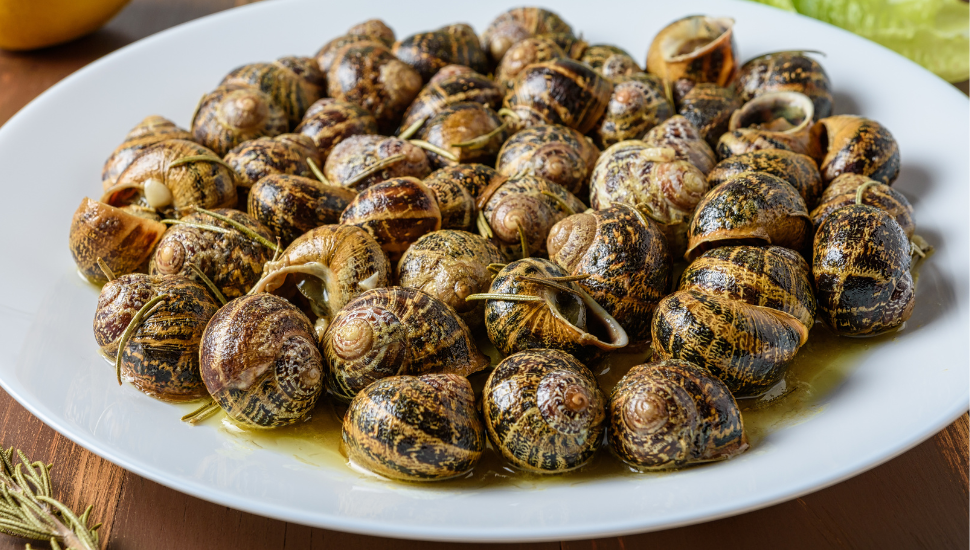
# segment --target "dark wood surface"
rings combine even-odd
[[[837,485],[785,503],[735,517],[687,527],[626,537],[583,541],[509,545],[469,544],[466,548],[603,550],[645,548],[934,548],[969,548],[970,510],[968,506],[968,415],[917,447],[883,465]],[[0,445],[21,447],[32,459],[56,463],[53,475],[55,495],[76,510],[94,504],[93,520],[104,523],[101,533],[105,546],[114,550],[220,549],[253,550],[360,548],[384,550],[448,548],[456,545],[376,538],[311,528],[256,516],[188,496],[132,474],[75,445],[36,419],[0,390]],[[177,24],[247,2],[243,0],[135,0],[116,18],[99,32],[69,44],[29,53],[0,53],[0,124],[53,84],[84,65],[135,40]],[[26,541],[0,535],[0,550],[22,549]],[[967,82],[957,86],[967,93]]]

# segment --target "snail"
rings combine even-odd
[[[213,316],[202,335],[200,362],[202,379],[213,400],[236,422],[253,428],[273,428],[292,424],[306,418],[315,405],[323,389],[323,367],[321,354],[317,347],[312,324],[302,312],[285,300],[273,295],[262,293],[238,298],[228,303]]]
[[[519,352],[504,359],[489,376],[482,394],[482,406],[487,432],[492,444],[514,466],[534,473],[549,474],[566,472],[583,466],[590,460],[600,445],[605,427],[605,399],[589,369],[567,353],[549,348]]]
[[[489,339],[499,351],[506,355],[529,349],[551,348],[564,351],[581,360],[590,360],[605,351],[613,351],[629,344],[628,334],[610,314],[573,281],[583,276],[571,276],[562,268],[550,261],[538,258],[516,260],[502,268],[493,280],[488,293],[471,295],[465,300],[485,300],[485,322]]]
[[[481,36],[481,45],[484,52],[489,55],[493,64],[502,59],[508,49],[521,40],[545,34],[562,33],[572,36],[572,28],[556,14],[548,10],[535,7],[524,7],[511,9],[497,16],[489,25]]]
[[[236,204],[237,198],[233,171],[212,150],[188,140],[170,139],[147,147],[118,178],[115,185],[107,190],[100,201],[115,206],[135,204],[147,207],[163,213],[178,216],[191,207],[214,208],[232,207]]]
[[[601,44],[587,46],[578,60],[587,65],[607,79],[617,83],[630,76],[644,72],[637,63],[627,51],[612,45]]]
[[[193,140],[192,134],[164,117],[153,115],[146,118],[128,132],[123,143],[116,148],[106,161],[102,170],[102,186],[106,190],[113,186],[118,177],[145,148],[156,143],[169,139]]]
[[[659,300],[669,292],[671,279],[672,259],[663,233],[654,223],[645,218],[632,206],[618,204],[606,209],[575,214],[560,221],[550,229],[547,244],[550,260],[562,267],[569,276],[587,276],[575,282],[581,288],[621,325],[628,335],[631,348],[641,346],[650,340],[650,319]]]
[[[316,180],[294,175],[279,174],[267,176],[258,181],[250,191],[247,205],[248,213],[266,227],[274,236],[279,238],[283,246],[287,246],[304,233],[319,226],[338,223],[341,214],[357,195],[353,190],[342,187],[323,184]]]
[[[381,19],[370,19],[349,28],[346,35],[356,35],[365,36],[373,40],[377,40],[388,46],[392,45],[396,39],[393,30],[389,27]]]
[[[166,230],[166,226],[157,220],[144,217],[85,197],[72,217],[69,235],[69,247],[79,273],[86,279],[97,284],[106,282],[109,277],[98,264],[100,259],[114,275],[123,275],[143,270],[155,246]]]
[[[342,443],[349,459],[354,464],[391,479],[419,482],[441,480],[459,476],[472,470],[485,450],[486,435],[476,409],[474,391],[466,378],[450,374],[428,374],[420,376],[394,376],[377,381],[356,395],[350,404],[342,425]]]
[[[608,440],[613,453],[626,463],[640,470],[656,470],[680,468],[692,464],[732,458],[744,452],[749,447],[738,405],[725,384],[702,367],[675,358],[632,367],[614,387],[608,401]]]
[[[362,294],[343,307],[335,316],[319,342],[327,367],[327,385],[330,393],[338,400],[349,401],[367,386],[380,379],[402,374],[419,375],[435,373],[466,376],[489,366],[489,359],[478,350],[468,328],[451,308],[429,294],[413,288],[392,287],[372,290]]]
[[[407,177],[391,179],[370,187],[355,197],[340,216],[340,224],[355,225],[364,229],[376,240],[392,262],[396,262],[410,245],[423,235],[441,228],[441,215],[434,194],[419,179]]]
[[[687,240],[686,235],[689,219],[697,204],[708,190],[708,184],[702,172],[691,162],[677,157],[673,149],[650,147],[644,141],[630,140],[615,144],[603,152],[593,171],[591,182],[591,206],[597,210],[605,209],[617,203],[629,204],[658,223],[667,240],[671,254],[679,257],[686,250]]]
[[[743,103],[767,92],[784,91],[792,91],[802,93],[812,100],[814,108],[814,117],[815,121],[831,116],[833,100],[829,78],[821,65],[802,51],[784,51],[761,55],[744,63],[741,67],[735,84],[738,95]]]
[[[561,219],[574,213],[587,209],[581,201],[558,184],[533,175],[522,174],[506,179],[497,179],[480,194],[476,205],[479,211],[478,229],[481,235],[490,239],[511,259],[546,253],[545,242],[550,228]]]
[[[512,88],[505,97],[503,107],[508,110],[516,128],[520,129],[540,124],[557,124],[573,128],[583,134],[591,131],[605,111],[613,90],[613,84],[584,64],[570,59],[557,59],[527,66],[518,74]]]
[[[324,166],[325,177],[331,184],[343,186],[359,192],[373,185],[392,178],[405,177],[425,178],[431,171],[430,163],[424,150],[409,142],[396,138],[377,135],[355,135],[347,138],[334,147]]]
[[[108,281],[101,290],[94,320],[94,335],[103,355],[114,360],[119,384],[124,378],[139,390],[157,399],[173,402],[193,401],[207,394],[200,375],[199,352],[201,339],[206,325],[219,308],[204,286],[179,275],[153,276],[142,274],[128,274]]]
[[[812,224],[804,201],[794,187],[783,180],[765,172],[746,172],[729,179],[713,189],[698,203],[688,230],[688,247],[684,257],[690,262],[705,251],[719,246],[743,244],[765,245],[771,244],[799,251],[805,250],[812,237]]]
[[[723,134],[719,139],[715,150],[719,159],[727,159],[737,155],[763,150],[782,150],[807,154],[807,149],[799,140],[786,134],[750,128],[742,128]]]
[[[765,148],[776,148],[789,149],[798,153],[806,154],[810,152],[809,137],[813,122],[814,107],[810,98],[797,92],[771,92],[757,96],[732,113],[728,129],[731,131],[720,136],[716,148],[719,154],[723,158]],[[780,142],[783,146],[775,147],[774,142]]]
[[[539,36],[524,39],[517,42],[508,49],[502,57],[495,71],[495,81],[502,90],[511,90],[518,74],[529,65],[568,57],[561,47],[549,36]]]
[[[287,131],[289,124],[285,113],[273,100],[269,95],[255,88],[240,84],[222,85],[203,97],[192,120],[192,132],[195,140],[222,156],[235,147],[247,141],[260,137],[272,137]]]
[[[472,230],[476,227],[477,215],[476,201],[479,194],[499,179],[505,179],[492,168],[479,164],[457,164],[438,169],[423,180],[424,185],[434,194],[440,212],[442,229],[451,229]]]
[[[818,203],[823,191],[823,183],[815,163],[811,157],[785,150],[770,149],[768,150],[757,150],[727,158],[716,165],[708,175],[708,181],[712,188],[741,173],[750,171],[767,173],[785,180],[797,190],[809,209]]]
[[[735,111],[740,108],[741,104],[732,89],[709,83],[699,83],[691,87],[678,103],[678,113],[686,118],[698,131],[701,137],[709,144],[712,149],[716,147],[719,139],[728,129],[730,119]]]
[[[673,149],[678,158],[691,162],[706,176],[717,162],[714,152],[700,134],[696,127],[681,115],[674,115],[653,127],[641,139],[648,147]]]
[[[476,102],[462,102],[448,105],[422,125],[419,135],[420,139],[435,146],[426,153],[429,160],[436,168],[450,164],[469,163],[478,163],[493,164],[496,155],[509,135],[506,125],[490,107]]]
[[[310,106],[299,125],[295,128],[294,132],[311,138],[317,147],[319,159],[324,162],[329,156],[335,146],[351,136],[378,133],[377,121],[369,112],[355,104],[330,98],[325,98],[319,100]]]
[[[275,174],[289,174],[307,177],[312,175],[307,159],[318,161],[318,150],[312,139],[302,134],[282,134],[275,137],[264,137],[248,141],[232,149],[225,155],[224,161],[235,170],[237,190],[243,205],[246,199],[242,195],[257,182],[267,176]]]
[[[466,301],[467,297],[473,294],[488,292],[492,279],[492,274],[488,269],[488,265],[505,263],[506,259],[499,249],[480,236],[463,231],[443,230],[425,234],[407,249],[397,266],[397,276],[400,286],[419,289],[433,296],[454,309],[469,328],[475,330],[484,324],[484,304],[479,301]]]
[[[253,87],[269,95],[274,103],[282,109],[286,116],[289,128],[295,128],[311,104],[324,95],[325,88],[320,85],[325,76],[318,71],[308,79],[304,76],[313,69],[307,64],[302,64],[295,71],[293,58],[283,58],[287,61],[275,61],[271,63],[253,63],[239,67],[229,73],[219,85],[234,84]]]
[[[314,56],[318,67],[322,73],[327,74],[339,50],[346,45],[364,42],[372,42],[390,48],[396,40],[394,32],[382,21],[378,19],[372,19],[351,27],[345,35],[339,36],[331,40],[321,47]]]
[[[300,77],[305,81],[316,88],[315,92],[319,98],[327,88],[326,77],[326,73],[320,70],[316,61],[313,57],[295,56],[288,56],[277,59],[275,63],[283,66],[289,69]]]
[[[811,212],[811,217],[817,230],[833,212],[844,207],[855,203],[858,197],[860,204],[864,204],[884,210],[893,217],[903,230],[908,238],[912,238],[915,230],[915,225],[912,218],[913,208],[904,195],[889,186],[862,175],[849,173],[845,173],[834,179],[824,191],[819,206]]]
[[[898,144],[888,129],[873,120],[851,115],[839,115],[821,119],[811,130],[810,147],[819,162],[819,169],[824,181],[829,182],[844,173],[854,173],[863,175],[891,186],[899,174],[900,159]]]
[[[408,65],[395,57],[389,49],[375,42],[365,41],[343,46],[337,51],[328,72],[328,92],[330,97],[356,104],[373,114],[381,131],[387,134],[397,126],[404,112],[420,91],[423,82],[420,74]]]
[[[511,177],[524,171],[560,185],[571,193],[579,194],[586,186],[600,152],[592,142],[574,129],[558,125],[540,124],[516,133],[502,145],[496,164],[496,169],[499,174]]]
[[[579,60],[582,56],[589,44],[581,38],[576,37],[572,32],[557,32],[555,33],[546,33],[539,36],[550,39],[564,51],[568,59]]]
[[[666,97],[662,81],[655,75],[642,73],[629,76],[616,83],[605,113],[591,133],[594,143],[601,148],[606,148],[621,141],[641,138],[652,128],[675,114],[673,107]]]
[[[442,69],[424,86],[404,114],[399,133],[400,139],[405,139],[416,133],[430,119],[448,106],[456,103],[469,102],[480,103],[496,110],[502,105],[503,93],[495,83],[487,77],[458,65],[451,65]]]
[[[734,20],[729,18],[717,18],[701,15],[694,15],[677,20],[667,26],[656,35],[651,44],[647,55],[646,70],[660,77],[671,85],[682,78],[698,83],[712,83],[722,87],[732,83],[738,72],[738,50],[733,34]]]
[[[306,300],[307,306],[316,318],[314,327],[318,334],[322,334],[336,312],[353,299],[367,290],[389,286],[391,282],[391,267],[379,244],[364,230],[356,226],[340,225],[325,225],[310,230],[293,241],[276,260],[265,263],[262,277],[251,290],[251,294],[262,292],[276,293],[286,298],[294,298],[300,295]]]
[[[415,34],[407,37],[395,43],[392,48],[392,52],[396,57],[416,70],[426,83],[439,70],[447,65],[454,64],[466,66],[479,73],[485,73],[488,69],[486,56],[472,28],[466,24],[455,24],[445,26],[435,31]]]

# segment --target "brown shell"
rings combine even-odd
[[[897,142],[887,128],[876,122],[862,117],[850,115],[840,115],[821,119],[811,130],[809,149],[816,155],[823,179],[828,183],[843,173],[854,173],[863,175],[889,185],[895,181],[899,174],[900,156]]]
[[[766,54],[747,61],[741,66],[735,86],[741,101],[746,102],[764,93],[778,91],[792,91],[801,93],[811,98],[814,105],[814,117],[816,121],[831,115],[833,100],[830,81],[824,69],[818,62],[799,51],[789,51]]]
[[[425,234],[407,250],[397,265],[396,273],[400,286],[419,289],[428,293],[453,308],[466,324],[473,330],[484,325],[484,302],[475,300],[466,302],[467,297],[473,294],[488,292],[492,279],[492,273],[486,268],[491,264],[504,263],[507,259],[497,248],[482,237],[465,231],[443,230]]]
[[[123,143],[116,148],[106,161],[102,170],[102,186],[106,190],[116,183],[117,178],[146,147],[168,139],[175,139],[192,140],[194,136],[189,132],[179,127],[173,122],[156,114],[146,118],[128,132]]]
[[[376,119],[366,110],[354,104],[329,98],[323,98],[312,104],[305,114],[303,119],[294,131],[312,139],[318,149],[319,164],[324,163],[336,145],[351,136],[378,133]]]
[[[258,138],[244,143],[228,152],[224,158],[225,162],[233,168],[237,176],[236,180],[237,186],[249,188],[266,176],[277,174],[287,174],[308,177],[312,175],[307,161],[308,157],[319,164],[318,149],[309,137],[299,134],[283,134],[278,136]]]
[[[589,369],[567,353],[555,350],[541,349],[521,352],[504,359],[490,375],[483,391],[482,405],[487,431],[492,444],[513,465],[531,472],[546,474],[561,473],[581,467],[590,460],[600,445],[605,426],[605,399]]]
[[[643,346],[650,339],[650,320],[657,303],[670,290],[672,262],[666,239],[657,225],[638,214],[631,205],[616,205],[607,209],[572,215],[558,222],[552,229],[547,240],[548,256],[571,276],[588,275],[587,279],[575,281],[622,326],[628,335],[631,347]]]
[[[267,227],[274,237],[279,237],[283,246],[287,246],[304,233],[319,226],[338,223],[341,213],[357,195],[354,191],[343,187],[325,185],[314,179],[291,175],[272,175],[259,180],[249,193],[247,206],[249,215]]]
[[[743,128],[723,134],[720,138],[715,149],[719,159],[724,159],[756,151],[776,149],[795,152],[801,154],[807,154],[807,147],[798,138],[781,133],[749,128]]]
[[[683,116],[697,128],[700,135],[713,149],[716,145],[721,135],[728,131],[729,122],[733,113],[742,105],[732,89],[709,83],[699,83],[691,88],[678,103],[678,113]]]
[[[818,203],[823,190],[823,182],[814,161],[808,156],[784,150],[776,149],[772,150],[757,150],[728,158],[718,163],[708,175],[708,183],[713,188],[735,176],[747,171],[767,173],[785,180],[797,190],[809,208],[813,207]]]
[[[275,63],[283,66],[290,70],[299,76],[305,81],[318,89],[318,95],[322,95],[327,88],[326,79],[326,73],[320,70],[316,61],[313,57],[293,56],[278,58]]]
[[[696,15],[683,18],[668,25],[656,35],[648,51],[646,66],[648,72],[659,76],[669,83],[682,79],[686,79],[699,83],[713,83],[719,86],[726,86],[734,80],[738,72],[738,50],[733,34],[734,20],[729,18],[717,18],[701,15]]]
[[[451,308],[428,293],[412,288],[392,287],[368,291],[346,305],[337,314],[319,343],[327,364],[327,385],[330,392],[337,400],[348,401],[373,382],[393,375],[442,373],[466,376],[489,366],[489,359],[479,351],[468,328]]]
[[[409,177],[424,178],[431,173],[430,163],[424,150],[406,141],[396,138],[377,135],[355,135],[347,138],[334,147],[324,166],[324,173],[330,184],[345,186],[359,192],[373,185],[392,178]],[[366,173],[383,160],[399,154],[404,155],[403,158],[372,173]]]
[[[313,409],[323,389],[323,367],[321,354],[317,348],[312,325],[303,313],[284,299],[267,293],[236,298],[217,312],[204,331],[201,347],[201,374],[209,393],[230,418],[241,424],[258,428],[271,428],[292,424],[304,419]]]
[[[228,299],[244,295],[259,280],[264,265],[272,256],[272,250],[253,240],[229,224],[203,213],[193,213],[181,218],[184,222],[214,226],[230,232],[226,234],[187,225],[174,225],[167,230],[152,254],[149,268],[152,275],[164,275],[179,274],[190,279],[197,278],[189,264],[194,264],[211,280]],[[236,210],[221,209],[215,211],[248,228],[272,242],[273,238],[269,230],[249,215]]]
[[[440,71],[425,85],[404,114],[398,134],[420,121],[427,121],[446,107],[455,103],[470,102],[480,103],[496,110],[501,106],[504,94],[494,82],[485,76],[470,70],[456,73],[446,67]],[[455,65],[453,67],[463,67]]]
[[[475,227],[477,212],[476,201],[479,194],[499,179],[505,179],[493,169],[481,164],[460,164],[444,167],[434,172],[422,181],[433,193],[438,205],[442,221],[441,229],[452,229],[471,230]]]
[[[483,50],[490,58],[493,64],[502,59],[508,49],[519,41],[539,35],[558,33],[572,34],[572,28],[556,14],[548,10],[535,7],[522,7],[508,10],[497,17],[491,22],[481,36],[481,45]]]
[[[419,33],[407,37],[395,43],[391,50],[396,57],[416,70],[426,83],[442,68],[451,64],[466,66],[481,74],[487,72],[488,66],[486,56],[473,29],[468,24],[453,24],[441,28],[435,31]]]
[[[763,133],[766,138],[782,141],[793,151],[805,154],[812,150],[809,141],[813,123],[814,106],[810,98],[800,93],[781,91],[761,94],[745,103],[732,114],[727,128],[732,132],[742,129],[752,129]]]
[[[614,388],[608,403],[608,440],[615,455],[628,464],[640,470],[655,470],[679,468],[692,464],[732,458],[747,450],[748,443],[738,405],[725,384],[704,368],[682,360],[670,359],[632,367]]]
[[[511,90],[518,74],[529,65],[568,57],[561,47],[549,36],[539,36],[521,40],[510,47],[502,57],[495,71],[495,81],[502,90]]]
[[[519,129],[542,124],[558,124],[573,128],[584,134],[592,130],[605,111],[613,90],[613,84],[584,64],[570,59],[557,59],[551,61],[529,65],[519,73],[511,89],[504,99],[504,107],[513,112],[518,118],[515,123]]]
[[[373,186],[363,191],[349,204],[340,217],[340,224],[355,225],[364,229],[378,242],[392,263],[396,263],[411,244],[423,235],[441,228],[441,216],[434,194],[417,178],[395,178]]]
[[[499,150],[510,134],[503,126],[503,122],[491,108],[476,102],[452,103],[441,110],[423,125],[418,137],[450,153],[457,158],[457,162],[445,158],[433,151],[425,151],[433,166],[438,167],[460,163],[479,163],[492,164]],[[498,131],[485,141],[466,147],[457,147],[454,145],[475,140],[492,133]]]
[[[605,78],[616,83],[625,80],[627,77],[644,72],[628,52],[616,46],[603,44],[587,46],[578,60],[585,63]]]
[[[605,148],[621,141],[632,139],[640,139],[652,128],[675,114],[673,107],[666,97],[662,81],[655,75],[642,73],[630,76],[616,83],[605,113],[591,133],[591,137],[599,147]]]
[[[376,38],[362,34],[346,34],[335,38],[327,42],[315,55],[315,59],[319,68],[325,75],[329,75],[329,71],[339,51],[344,47],[353,44],[358,44],[369,42],[384,46],[389,48],[393,45],[393,41],[385,43],[385,42]]]
[[[797,251],[804,251],[812,237],[812,226],[805,203],[795,189],[785,181],[767,173],[747,172],[730,179],[710,191],[698,204],[688,230],[688,247],[685,258],[691,261],[705,251],[720,246],[744,244],[763,245],[777,245]]]
[[[355,396],[344,418],[342,430],[342,447],[351,463],[391,479],[420,482],[454,478],[472,470],[483,453],[486,443],[485,431],[475,406],[475,395],[467,378],[449,374],[428,374],[420,376],[394,376],[377,381]]]
[[[841,336],[871,336],[895,329],[904,323],[912,313],[915,297],[915,285],[910,272],[911,258],[909,238],[891,216],[881,209],[866,205],[850,205],[834,211],[820,226],[815,236],[813,260],[813,275],[817,293],[819,316]]]
[[[157,399],[174,402],[192,401],[207,395],[199,371],[199,346],[206,325],[219,308],[204,286],[180,276],[165,276],[159,277],[130,273],[106,283],[100,294],[94,320],[94,331],[97,342],[106,357],[113,358],[119,353],[120,339],[135,315],[149,301],[164,294],[168,296],[147,312],[121,352],[121,374],[123,379],[131,383],[139,390]]]
[[[558,184],[573,194],[580,194],[587,185],[594,166],[600,154],[599,149],[587,138],[574,129],[557,125],[540,124],[516,133],[502,145],[496,164],[497,173],[511,177],[524,171]]]
[[[569,59],[578,60],[580,59],[588,46],[587,42],[577,37],[572,32],[555,32],[551,33],[544,33],[536,37],[547,38],[551,40],[561,48]]]
[[[155,246],[167,229],[164,224],[84,197],[72,218],[69,234],[69,247],[78,270],[86,279],[99,284],[107,281],[107,277],[96,262],[100,257],[115,275],[123,275],[144,269],[145,265]]]
[[[256,88],[242,84],[222,85],[203,97],[191,123],[192,131],[195,140],[223,156],[230,150],[247,141],[263,136],[271,137],[286,132],[289,126],[286,114],[274,101],[272,97]]]
[[[857,174],[845,173],[833,180],[822,195],[821,202],[817,208],[811,212],[811,217],[817,230],[833,212],[841,208],[855,204],[858,188],[865,184],[869,184],[861,197],[861,203],[882,209],[892,216],[902,229],[908,238],[912,238],[915,229],[915,225],[912,217],[913,208],[906,197],[891,187],[861,175]]]
[[[404,112],[420,91],[423,82],[420,74],[408,65],[395,57],[388,48],[374,42],[364,41],[342,47],[336,54],[328,73],[328,91],[330,97],[359,105],[373,114],[381,131],[388,133],[397,127]]]
[[[670,148],[674,150],[678,158],[689,161],[693,164],[706,176],[714,166],[717,161],[713,151],[694,125],[681,115],[674,115],[651,129],[641,139],[650,147]]]
[[[374,18],[357,24],[349,28],[346,34],[364,36],[382,43],[389,47],[396,41],[395,33],[383,20]]]
[[[311,104],[324,95],[325,89],[318,84],[313,83],[314,78],[308,79],[303,76],[309,68],[299,68],[295,72],[292,61],[282,62],[276,61],[271,63],[254,63],[242,66],[230,72],[222,81],[220,85],[237,84],[253,87],[269,95],[272,99],[284,112],[288,120],[289,128],[295,128]],[[320,75],[314,79],[319,81]]]

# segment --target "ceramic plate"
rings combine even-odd
[[[334,451],[311,452],[298,446],[269,448],[255,439],[232,434],[217,421],[193,428],[178,420],[186,409],[154,401],[128,385],[117,387],[111,370],[97,352],[90,328],[98,292],[78,277],[67,249],[69,220],[83,196],[99,197],[101,164],[130,128],[148,114],[162,114],[185,127],[200,96],[237,65],[294,54],[308,55],[358,21],[381,16],[402,36],[457,21],[469,21],[478,31],[511,4],[428,0],[419,3],[379,0],[339,3],[294,0],[253,5],[194,21],[133,44],[86,67],[44,93],[0,129],[0,160],[5,204],[0,245],[0,382],[5,390],[48,425],[89,450],[129,470],[183,492],[257,514],[324,528],[395,537],[464,541],[528,541],[609,536],[695,523],[763,507],[833,484],[902,453],[946,426],[967,409],[968,403],[968,100],[954,88],[898,55],[841,30],[802,17],[743,2],[562,1],[549,5],[592,42],[610,42],[626,48],[642,61],[652,36],[670,21],[693,12],[734,16],[742,59],[773,50],[810,49],[828,53],[823,62],[834,84],[836,113],[858,113],[884,123],[899,140],[903,168],[895,186],[913,201],[918,230],[938,251],[920,271],[916,310],[903,333],[855,348],[850,363],[825,373],[801,410],[764,424],[751,451],[734,460],[662,475],[579,476],[548,483],[525,481],[480,487],[395,485],[363,476],[341,465]],[[827,357],[816,345],[801,353]]]

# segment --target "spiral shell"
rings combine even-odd
[[[726,86],[734,80],[738,72],[738,52],[733,33],[734,20],[729,18],[717,18],[701,15],[696,15],[683,18],[668,25],[655,36],[648,51],[646,67],[648,72],[659,76],[671,84],[680,79],[686,79],[698,83],[713,83],[719,86]]]
[[[295,56],[288,56],[277,59],[275,63],[288,69],[297,75],[313,87],[315,93],[319,98],[327,88],[326,79],[326,73],[320,70],[318,65],[315,59],[311,57]]]
[[[344,140],[352,136],[378,133],[377,121],[369,112],[354,104],[325,97],[312,104],[305,114],[303,119],[294,131],[312,139],[318,150],[318,158],[324,162],[329,156],[334,147]]]
[[[844,173],[860,174],[889,185],[893,183],[899,174],[900,158],[898,144],[888,129],[876,122],[862,117],[849,115],[840,115],[821,119],[811,130],[810,149],[819,161],[819,168],[824,181],[829,182]]]
[[[584,134],[592,130],[605,111],[613,90],[613,84],[582,63],[568,59],[557,59],[551,61],[529,65],[519,73],[510,91],[504,99],[504,108],[508,109],[518,117],[516,125],[522,129],[540,124],[558,124],[575,129]]]
[[[741,107],[741,103],[731,88],[727,88],[708,83],[700,83],[693,86],[678,103],[678,113],[686,118],[698,131],[701,137],[709,144],[711,148],[715,148],[721,135],[728,131],[729,123],[733,113]]]
[[[635,74],[616,83],[605,113],[591,133],[591,137],[599,147],[605,148],[621,141],[632,139],[641,139],[650,129],[674,115],[674,109],[665,95],[662,81],[657,76],[648,74]]]
[[[831,182],[822,195],[820,205],[810,213],[815,227],[817,230],[833,212],[839,209],[856,203],[856,197],[859,187],[867,185],[861,197],[861,203],[881,209],[891,215],[904,231],[908,238],[912,238],[916,226],[912,218],[913,208],[904,195],[889,186],[858,174],[847,173],[839,176]]]
[[[497,180],[504,179],[492,168],[479,164],[459,164],[442,168],[433,172],[423,182],[434,195],[440,211],[443,229],[452,229],[471,230],[475,227],[477,211],[476,201],[479,194]]]
[[[644,72],[628,52],[616,46],[604,44],[591,45],[586,48],[579,60],[589,66],[604,77],[616,83],[623,80],[627,77]]]
[[[299,176],[281,174],[268,176],[258,181],[250,191],[248,199],[248,213],[266,227],[275,237],[279,237],[282,245],[287,246],[304,233],[319,226],[338,223],[341,214],[357,195],[354,191],[343,187],[325,185],[316,180]]]
[[[347,31],[346,35],[357,36],[363,36],[369,39],[377,41],[389,47],[394,43],[396,39],[394,31],[384,22],[380,19],[370,19],[350,27]]]
[[[267,63],[254,63],[242,66],[230,72],[219,85],[236,84],[253,87],[269,95],[274,103],[285,112],[289,128],[295,128],[311,104],[323,96],[324,88],[319,85],[322,73],[308,79],[303,76],[311,68],[303,66],[294,72],[294,64],[291,57],[288,61]]]
[[[540,35],[558,33],[572,35],[572,28],[555,13],[541,8],[533,7],[523,7],[511,9],[501,14],[492,21],[481,36],[482,49],[489,55],[493,63],[497,63],[513,45],[525,39]]]
[[[123,143],[116,148],[106,161],[102,170],[102,184],[105,191],[116,183],[117,178],[146,147],[168,139],[175,139],[192,140],[194,136],[189,132],[179,127],[166,118],[156,115],[152,115],[144,119],[127,134]]]
[[[822,180],[814,161],[808,156],[784,150],[771,149],[753,151],[728,158],[718,163],[708,175],[708,182],[713,188],[742,173],[750,171],[767,173],[785,180],[797,190],[809,208],[813,207],[818,203],[824,189]]]
[[[433,193],[416,178],[395,178],[373,186],[360,193],[347,207],[340,217],[340,223],[354,225],[362,228],[372,235],[387,255],[392,263],[397,261],[410,245],[423,235],[441,228],[441,215]]]
[[[732,132],[742,129],[752,129],[757,131],[756,136],[761,135],[768,139],[775,139],[781,141],[793,151],[805,154],[812,150],[809,143],[813,122],[814,106],[810,98],[798,92],[772,92],[758,95],[732,113],[728,128]],[[731,148],[734,155],[748,150],[737,150],[736,146]],[[741,141],[758,142],[748,138]],[[729,145],[732,138],[727,138]]]
[[[588,462],[600,445],[605,426],[605,399],[590,371],[572,356],[559,350],[539,349],[517,353],[503,360],[490,375],[482,394],[482,407],[489,439],[505,458],[515,466],[532,472],[545,474],[560,473],[579,468]]]
[[[298,134],[283,134],[278,136],[258,138],[244,143],[228,152],[223,160],[232,167],[237,176],[236,183],[239,188],[249,188],[266,176],[277,174],[287,174],[308,177],[312,175],[307,161],[308,157],[315,162],[319,161],[317,147],[309,137]],[[241,194],[244,189],[238,189]]]
[[[661,148],[669,148],[674,150],[678,158],[691,162],[706,176],[717,162],[714,152],[700,134],[696,127],[681,115],[675,115],[656,125],[642,137],[642,141],[650,147]]]
[[[457,160],[446,159],[434,151],[425,152],[432,164],[437,167],[461,163],[479,163],[492,164],[499,150],[508,137],[508,132],[499,116],[489,107],[476,102],[452,103],[441,110],[422,126],[419,137],[424,140],[452,154]],[[463,144],[478,140],[474,145],[459,147],[455,144]]]
[[[741,128],[721,135],[715,148],[718,158],[725,159],[751,152],[774,149],[795,152],[806,155],[807,150],[804,144],[797,138],[783,133],[747,128]]]
[[[748,447],[740,412],[735,400],[724,383],[705,369],[685,361],[670,359],[633,367],[617,384],[610,395],[608,406],[608,439],[612,450],[621,460],[640,470],[654,470],[678,468],[695,463],[728,459],[743,453]]]
[[[359,135],[349,137],[334,147],[324,166],[324,175],[334,185],[341,185],[359,192],[373,185],[393,178],[406,177],[424,178],[430,174],[431,169],[428,157],[422,149],[408,142],[396,138],[377,135]],[[404,155],[398,160],[387,165],[385,160],[398,155]]]
[[[396,40],[395,33],[381,19],[372,19],[356,25],[350,28],[345,35],[339,36],[331,40],[321,47],[314,57],[320,71],[326,75],[332,65],[337,53],[344,46],[361,42],[370,41],[390,48]]]
[[[736,84],[737,93],[743,103],[765,93],[777,91],[792,91],[802,93],[812,100],[814,107],[814,117],[816,121],[831,115],[833,100],[829,78],[821,65],[803,52],[795,51],[789,51],[766,54],[747,61],[740,69]]]
[[[441,68],[451,64],[466,66],[479,73],[485,73],[488,69],[486,57],[472,28],[466,24],[452,24],[434,31],[415,34],[402,39],[393,45],[392,52],[396,57],[416,70],[425,82],[432,78]]]
[[[420,376],[396,376],[379,380],[356,395],[345,416],[342,429],[343,446],[351,462],[388,478],[407,481],[435,481],[459,476],[472,470],[484,452],[486,440],[485,431],[479,418],[471,385],[465,378],[450,374],[428,374]]]
[[[97,262],[100,257],[115,275],[123,275],[143,269],[156,244],[168,228],[157,220],[148,219],[84,197],[72,218],[69,234],[69,248],[79,272],[87,279],[96,283],[107,282],[107,275],[103,273]]]
[[[272,137],[288,131],[289,124],[285,111],[275,103],[272,97],[256,88],[239,83],[220,86],[203,98],[193,118],[191,125],[194,139],[222,156],[230,150],[250,140],[260,137]]]
[[[511,46],[502,57],[495,71],[495,81],[502,90],[511,90],[518,74],[529,65],[568,57],[561,47],[549,36],[541,36],[524,39]]]
[[[459,65],[452,65],[442,69],[423,88],[405,112],[401,123],[400,132],[408,129],[419,122],[426,122],[448,106],[458,103],[469,102],[480,103],[496,110],[501,106],[504,94],[494,82],[485,76]],[[460,69],[467,69],[463,71],[455,72]]]
[[[586,185],[601,151],[587,138],[575,130],[564,126],[541,124],[518,132],[505,142],[498,154],[496,169],[499,174],[511,177],[524,171],[560,185],[571,193],[579,194]]]

